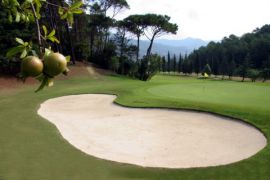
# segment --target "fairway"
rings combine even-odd
[[[121,180],[136,179],[159,180],[185,179],[196,180],[200,179],[221,180],[242,180],[243,178],[253,180],[268,180],[270,176],[270,149],[269,144],[262,150],[250,158],[235,163],[222,166],[186,169],[171,169],[149,168],[103,160],[88,155],[75,148],[64,139],[55,126],[38,115],[37,111],[42,103],[49,99],[70,95],[99,93],[117,95],[116,103],[121,105],[135,107],[152,107],[182,109],[193,109],[199,111],[205,111],[241,119],[261,130],[268,139],[270,135],[270,104],[269,97],[270,83],[246,83],[226,81],[200,80],[195,78],[174,76],[165,76],[157,75],[149,82],[143,82],[119,76],[103,76],[98,79],[92,79],[88,77],[74,77],[67,80],[56,81],[54,87],[42,91],[38,93],[33,93],[37,85],[30,85],[20,89],[0,92],[0,180],[7,180],[49,180],[53,179],[62,180],[82,180],[86,179],[101,180]]]
[[[269,112],[269,108],[270,96],[269,97],[270,90],[270,86],[260,83],[244,83],[231,81],[223,82],[225,81],[205,80],[195,80],[197,81],[184,83],[186,82],[162,85],[154,87],[148,89],[148,92],[154,95],[161,97],[166,97],[172,99],[177,99],[183,101],[192,101],[195,103],[209,103],[219,105],[224,105],[233,107],[258,110],[267,111]]]

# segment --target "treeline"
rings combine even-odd
[[[151,53],[152,48],[155,38],[159,37],[167,33],[177,34],[178,26],[170,22],[170,16],[153,14],[137,15],[132,15],[122,20],[116,20],[115,18],[121,11],[131,9],[125,0],[84,0],[84,14],[76,15],[69,18],[74,22],[72,26],[66,21],[62,22],[63,17],[57,12],[64,11],[64,8],[60,9],[59,6],[65,7],[74,0],[67,1],[63,0],[46,0],[47,5],[42,8],[41,23],[47,26],[50,33],[54,28],[56,31],[55,37],[61,42],[58,44],[51,44],[53,50],[58,51],[66,55],[71,55],[71,59],[74,64],[76,60],[86,60],[94,63],[104,68],[109,68],[118,73],[132,76],[144,80],[148,80],[158,70],[157,61],[158,56]],[[17,23],[11,25],[9,15],[0,4],[1,21],[0,19],[0,40],[1,44],[0,55],[0,71],[14,73],[14,69],[18,69],[18,58],[6,59],[5,55],[8,49],[15,45],[14,41],[15,37],[21,37],[27,39],[27,41],[37,41],[35,31],[35,26],[30,19],[28,25]],[[144,36],[151,42],[143,59],[139,59],[139,46],[140,38]],[[137,39],[137,45],[131,45],[130,41],[130,37]],[[18,0],[18,2],[23,2],[23,0]],[[12,67],[15,63],[15,68]]]
[[[172,72],[181,72],[187,74],[195,73],[198,74],[207,70],[208,74],[227,76],[230,78],[233,76],[242,76],[243,80],[247,77],[254,79],[261,78],[265,80],[269,78],[270,74],[270,25],[266,25],[240,37],[233,35],[226,37],[220,42],[210,42],[206,47],[202,47],[188,55],[169,55],[165,58],[151,53],[152,47],[155,39],[167,33],[175,34],[178,30],[178,26],[170,22],[170,16],[153,14],[137,15],[131,15],[122,20],[115,20],[116,16],[123,10],[129,10],[130,8],[126,0],[84,0],[84,13],[66,18],[74,22],[72,25],[66,21],[62,21],[63,17],[58,12],[65,11],[58,6],[65,7],[77,0],[46,0],[47,5],[42,7],[41,24],[46,25],[49,31],[56,30],[55,37],[60,41],[59,45],[54,43],[50,44],[53,50],[61,53],[65,55],[71,55],[71,59],[74,64],[76,60],[86,60],[94,63],[104,68],[110,69],[120,74],[128,75],[143,80],[149,80],[157,71]],[[0,3],[0,74],[5,73],[16,74],[20,68],[20,60],[18,56],[10,59],[6,58],[6,53],[10,48],[18,45],[14,40],[17,36],[29,42],[37,42],[36,29],[33,20],[29,19],[29,23],[16,23],[21,18],[26,18],[21,15],[12,20],[8,13]],[[150,42],[147,52],[143,58],[139,57],[140,38],[147,37]],[[137,44],[133,46],[130,42],[130,38],[137,40]],[[17,0],[19,3],[24,2],[24,0]],[[49,43],[47,40],[42,43]]]
[[[226,75],[230,78],[233,76],[238,76],[242,77],[243,82],[246,77],[250,78],[254,81],[259,78],[263,79],[263,81],[270,78],[270,25],[264,25],[264,26],[255,30],[251,33],[247,33],[240,37],[233,35],[226,37],[220,42],[210,42],[206,47],[202,47],[197,50],[195,50],[187,57],[186,57],[182,63],[182,68],[185,70],[180,72],[189,73],[194,73],[198,74],[203,72],[207,64],[211,70],[211,74],[216,75],[220,75],[224,78]]]

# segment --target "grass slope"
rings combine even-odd
[[[246,160],[229,165],[217,167],[186,169],[166,169],[144,168],[131,165],[117,163],[99,159],[89,156],[76,149],[63,139],[54,125],[51,124],[37,115],[37,110],[42,102],[50,98],[72,94],[93,93],[102,93],[115,94],[120,95],[116,102],[124,105],[138,107],[164,107],[194,109],[205,111],[209,111],[238,118],[244,119],[262,130],[268,138],[270,135],[270,103],[269,99],[270,83],[245,83],[226,81],[200,80],[192,78],[184,78],[165,76],[156,76],[151,82],[143,82],[121,77],[106,76],[98,80],[94,80],[87,77],[74,78],[63,81],[57,81],[54,87],[47,89],[37,94],[33,93],[35,86],[28,86],[20,90],[6,91],[0,93],[0,180],[98,180],[118,180],[131,179],[168,180],[186,179],[195,180],[201,179],[214,180],[224,179],[237,180],[248,179],[253,180],[268,180],[270,177],[270,147],[269,145],[258,154]]]

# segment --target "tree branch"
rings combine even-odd
[[[42,52],[42,46],[41,35],[39,22],[36,12],[35,8],[33,4],[34,3],[29,3],[31,4],[31,8],[34,15],[35,20],[37,28],[38,41],[40,52]]]
[[[45,3],[52,6],[64,8],[65,7],[63,7],[59,5],[55,4],[45,1]]]

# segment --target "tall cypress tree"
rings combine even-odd
[[[181,53],[179,54],[178,67],[178,72],[181,73],[182,71],[182,61],[183,61]]]
[[[162,58],[162,72],[166,72],[166,59],[164,55]]]
[[[167,72],[170,73],[171,69],[171,62],[170,53],[168,50],[167,61]]]
[[[198,77],[199,72],[200,74],[201,68],[199,56],[199,53],[197,52],[196,51],[195,55],[194,59],[195,57],[194,62],[194,71],[197,75]]]
[[[173,62],[173,70],[175,74],[176,72],[177,66],[176,55],[174,53]]]
[[[236,65],[235,61],[233,60],[235,59],[231,59],[229,62],[228,67],[228,75],[230,80],[233,75],[235,71]]]

